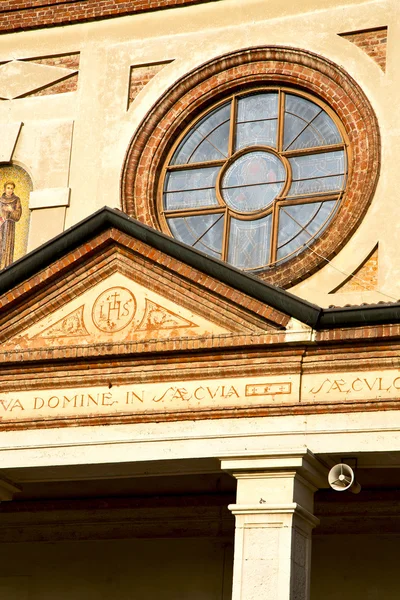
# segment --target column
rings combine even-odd
[[[327,487],[327,469],[306,449],[298,451],[265,456],[229,458],[221,460],[221,467],[237,478],[237,502],[229,507],[236,519],[233,588],[232,600],[309,600],[310,594],[311,552],[311,541],[312,529],[320,522],[313,514],[313,496],[318,487]]]

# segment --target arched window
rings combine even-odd
[[[340,67],[324,57],[300,49],[270,46],[244,49],[214,59],[189,72],[171,85],[152,107],[139,126],[130,143],[122,176],[122,208],[130,215],[213,257],[224,260],[237,267],[254,273],[260,278],[283,287],[292,286],[319,269],[341,249],[360,224],[372,199],[378,179],[380,164],[380,139],[378,123],[372,107],[359,85]]]
[[[173,147],[164,167],[162,193],[159,203],[162,227],[176,238],[212,256],[225,260],[239,268],[247,270],[258,270],[281,263],[298,254],[323,232],[337,210],[345,188],[347,176],[347,140],[338,119],[325,104],[313,97],[285,87],[275,88],[271,87],[233,95],[209,109],[199,118],[194,120]]]

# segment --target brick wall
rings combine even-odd
[[[66,25],[74,23],[128,15],[143,12],[196,4],[212,0],[83,0],[7,0],[0,3],[0,33],[60,25]]]
[[[78,88],[78,74],[75,74],[59,82],[49,86],[43,88],[37,91],[26,95],[26,97],[32,97],[59,94],[76,91]]]
[[[44,65],[79,70],[80,53],[74,53],[72,54],[51,56],[26,60],[26,62],[30,62]],[[51,84],[43,88],[32,93],[27,94],[27,96],[41,96],[57,94],[76,91],[78,87],[78,73],[76,73],[54,84]]]
[[[24,62],[31,62],[44,65],[64,68],[75,69],[79,69],[80,57],[80,52],[75,53],[71,54],[58,55],[29,59]]]
[[[153,77],[168,64],[172,61],[166,61],[161,63],[136,66],[131,67],[129,88],[128,107],[134,100],[138,94]]]
[[[380,67],[384,72],[386,67],[387,32],[387,27],[383,27],[381,28],[371,29],[358,32],[341,34],[342,37],[353,43],[370,56]]]
[[[346,281],[333,291],[336,292],[356,292],[368,290],[376,290],[378,281],[378,247],[374,251]]]

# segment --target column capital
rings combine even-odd
[[[224,457],[220,459],[221,465],[221,469],[228,472],[238,479],[261,477],[265,474],[281,473],[289,475],[290,472],[300,475],[303,479],[316,488],[328,488],[328,482],[327,478],[329,467],[323,462],[314,456],[310,450],[305,448],[300,448],[270,451],[264,454],[248,454],[241,456]]]

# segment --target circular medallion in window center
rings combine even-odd
[[[227,205],[234,211],[242,213],[250,213],[268,208],[282,191],[286,181],[286,169],[280,158],[273,153],[266,150],[249,150],[232,161],[223,175],[221,183],[221,194]]]

